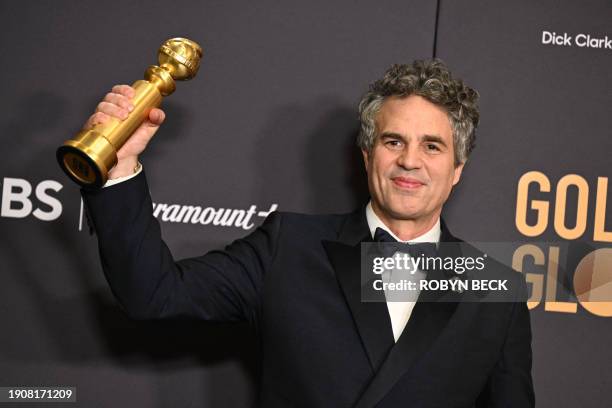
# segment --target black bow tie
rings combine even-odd
[[[379,250],[382,255],[388,257],[393,255],[394,253],[399,252],[407,253],[412,257],[418,257],[422,255],[426,257],[434,257],[438,256],[437,248],[435,243],[428,242],[420,243],[407,243],[399,242],[392,237],[387,231],[381,228],[376,228],[374,236],[374,240],[383,244],[379,246]]]

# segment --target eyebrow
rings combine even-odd
[[[425,134],[427,135],[423,135],[422,140],[428,142],[433,142],[438,143],[445,147],[446,147],[446,143],[444,141],[440,136],[436,135],[429,135]]]
[[[447,146],[443,139],[439,135],[435,135],[425,134],[419,138],[421,141],[438,143],[446,148]],[[399,133],[391,132],[384,132],[378,137],[383,138],[388,138],[399,139],[405,142],[405,137]]]

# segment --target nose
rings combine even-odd
[[[421,153],[416,143],[409,143],[400,153],[397,158],[397,164],[407,170],[417,169],[422,166],[422,160]]]

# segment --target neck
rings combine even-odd
[[[393,218],[379,209],[377,205],[372,201],[372,208],[374,212],[385,225],[402,241],[408,241],[416,238],[426,233],[434,227],[440,216],[441,210],[439,210],[430,216],[424,218],[406,219],[401,219]]]

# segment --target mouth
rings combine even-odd
[[[424,186],[425,184],[417,179],[409,177],[394,177],[391,179],[396,186],[403,189],[408,189],[412,190],[417,189]]]

